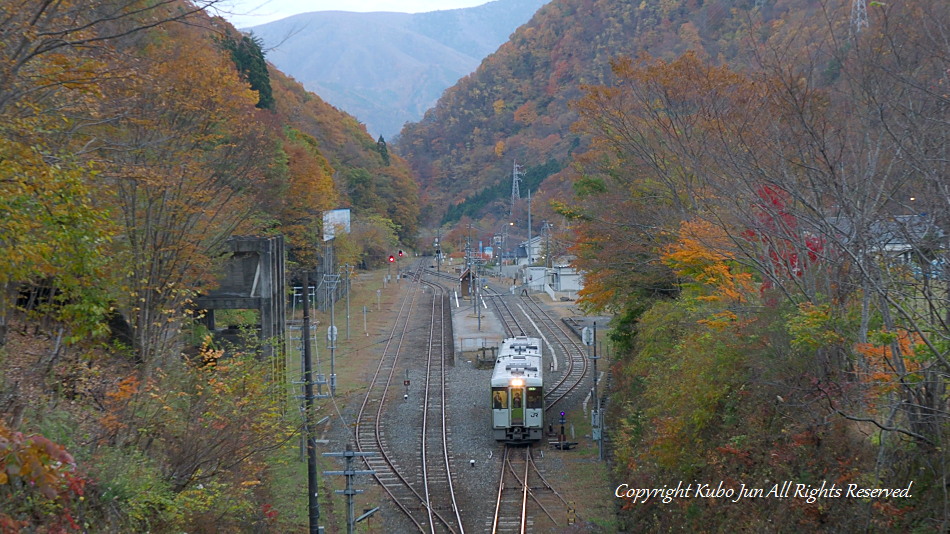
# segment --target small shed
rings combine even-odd
[[[471,269],[466,269],[460,274],[459,281],[460,286],[459,291],[459,295],[463,298],[470,298],[472,293],[473,282],[472,278],[473,274]]]

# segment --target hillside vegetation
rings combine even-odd
[[[274,453],[297,434],[299,420],[284,411],[284,392],[259,344],[225,353],[194,326],[193,298],[214,285],[225,240],[241,234],[285,235],[294,272],[318,264],[322,210],[349,206],[354,213],[353,233],[337,242],[337,261],[376,267],[400,241],[409,246],[430,222],[459,218],[455,234],[506,227],[513,160],[525,168],[525,186],[534,192],[534,216],[556,226],[550,241],[567,251],[586,278],[578,306],[613,316],[605,397],[611,486],[592,498],[616,504],[613,532],[945,532],[950,528],[948,380],[950,376],[950,129],[950,2],[867,2],[866,19],[849,0],[554,0],[395,143],[396,150],[264,62],[260,43],[181,0],[0,4],[0,519],[0,532],[291,531],[300,526],[286,515]]]
[[[534,217],[555,221],[554,241],[567,248],[586,277],[580,303],[586,310],[615,313],[608,420],[616,485],[636,489],[691,487],[692,493],[642,499],[635,493],[617,495],[619,531],[944,532],[950,524],[946,491],[950,362],[950,195],[946,154],[950,73],[947,2],[866,3],[866,18],[848,1],[667,1],[553,0],[472,75],[450,89],[421,122],[405,127],[397,147],[418,174],[432,223],[455,220],[500,232],[510,209],[521,225],[523,205],[509,203],[512,160],[530,172],[543,165],[553,173],[545,180],[535,175]],[[698,484],[721,486],[730,498],[696,496]],[[742,484],[763,494],[736,500]],[[793,491],[781,499],[774,493],[788,482]]]
[[[823,4],[798,0],[758,1],[700,1],[692,0],[632,2],[609,0],[562,0],[549,2],[474,72],[449,89],[420,122],[407,124],[393,144],[418,176],[423,195],[432,206],[428,222],[436,225],[451,207],[493,188],[499,192],[501,203],[481,203],[461,210],[476,220],[510,210],[511,170],[513,161],[523,165],[527,173],[546,164],[548,174],[563,167],[589,138],[570,129],[578,117],[570,103],[581,97],[583,87],[612,81],[611,61],[622,56],[636,57],[645,54],[669,60],[689,50],[718,63],[729,62],[747,66],[755,51],[746,42],[750,31],[769,33],[820,16]],[[551,180],[542,193],[569,190],[561,181]],[[757,29],[749,27],[755,21]]]
[[[475,69],[487,55],[494,51],[547,0],[496,0],[480,6],[418,13],[322,11],[301,14],[246,29],[262,39],[269,52],[268,57],[277,67],[332,104],[361,119],[373,135],[393,138],[406,122],[418,120],[435,102],[444,90]]]
[[[0,531],[61,532],[83,529],[99,532],[282,530],[274,498],[269,455],[296,433],[297,418],[285,416],[282,382],[253,344],[220,363],[221,352],[194,325],[194,298],[215,285],[229,236],[285,235],[292,273],[319,265],[323,210],[347,207],[353,211],[353,234],[340,238],[336,261],[365,266],[382,265],[385,252],[414,237],[418,212],[417,189],[404,162],[367,134],[365,127],[266,65],[259,42],[200,10],[211,2],[122,0],[117,2],[15,2],[0,5],[0,372]]]

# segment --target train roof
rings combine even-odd
[[[542,361],[540,339],[523,336],[505,339],[502,343],[501,349],[495,363],[491,381],[493,386],[504,386],[508,384],[510,379],[517,377],[524,378],[526,385],[535,386],[542,385]]]
[[[534,354],[540,356],[541,352],[541,341],[539,338],[524,336],[516,336],[518,337],[507,338],[502,341],[499,353],[499,357],[503,357],[507,354]]]

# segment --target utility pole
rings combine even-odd
[[[441,258],[442,258],[441,249],[441,226],[437,230],[437,235],[435,243],[435,248],[436,262],[437,272],[440,272]]]
[[[335,367],[335,345],[337,334],[337,328],[335,324],[335,301],[337,296],[336,291],[340,278],[340,274],[329,274],[335,272],[334,262],[335,264],[333,242],[332,240],[327,242],[325,249],[324,264],[324,272],[323,281],[326,287],[326,292],[329,303],[330,319],[330,325],[328,328],[328,347],[330,350],[330,396],[335,395],[336,380]]]
[[[468,224],[468,234],[465,249],[465,256],[470,282],[470,296],[473,301],[473,313],[477,312],[474,301],[475,288],[473,270],[472,236],[471,238],[472,225]]]
[[[327,282],[328,292],[330,296],[330,325],[328,328],[328,348],[330,351],[330,395],[335,396],[336,379],[335,368],[335,352],[338,330],[335,324],[335,291],[338,277],[329,276],[331,280]]]
[[[596,412],[595,420],[597,431],[597,436],[599,451],[599,460],[604,460],[603,441],[603,435],[602,416],[600,402],[600,398],[598,394],[597,385],[599,377],[597,370],[597,363],[598,359],[597,352],[597,324],[595,320],[593,324],[593,355],[594,385],[594,392]]]
[[[345,287],[344,285],[346,296],[346,339],[349,340],[350,338],[350,268],[348,264],[349,263],[345,263]]]
[[[545,238],[546,260],[545,265],[548,269],[553,268],[553,263],[550,245],[550,224],[545,220],[543,223],[543,227]]]
[[[318,493],[316,445],[314,440],[312,424],[313,416],[313,402],[314,398],[313,389],[311,349],[309,336],[310,326],[309,277],[308,273],[304,271],[303,284],[305,295],[303,309],[303,317],[302,334],[304,341],[303,347],[304,351],[304,426],[308,463],[308,495],[309,529],[310,534],[319,534],[318,524],[320,515],[319,508]]]
[[[593,329],[585,326],[582,330],[582,340],[584,344],[588,346],[588,355],[593,349],[593,356],[589,356],[593,363],[593,407],[591,416],[592,430],[592,438],[598,442],[599,452],[599,460],[603,460],[603,439],[601,423],[600,402],[597,387],[598,377],[597,368],[596,335],[596,322],[593,322]]]
[[[343,490],[335,490],[335,493],[346,495],[347,503],[347,534],[353,534],[355,531],[355,523],[372,515],[378,508],[369,511],[357,519],[354,513],[354,495],[363,493],[363,490],[359,490],[353,489],[353,476],[366,474],[371,475],[376,474],[375,470],[355,470],[352,465],[354,457],[360,457],[375,456],[376,452],[357,452],[352,450],[351,444],[347,443],[346,447],[344,452],[337,452],[323,453],[324,456],[339,457],[344,457],[346,466],[344,471],[324,471],[324,475],[342,475],[346,477],[346,488]]]
[[[533,264],[533,256],[531,251],[532,247],[531,242],[532,235],[531,208],[531,195],[530,188],[527,192],[528,208],[527,239],[527,260],[529,266]]]

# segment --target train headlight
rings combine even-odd
[[[524,385],[524,381],[521,379],[516,378],[511,380],[510,385],[514,387],[520,387]]]

